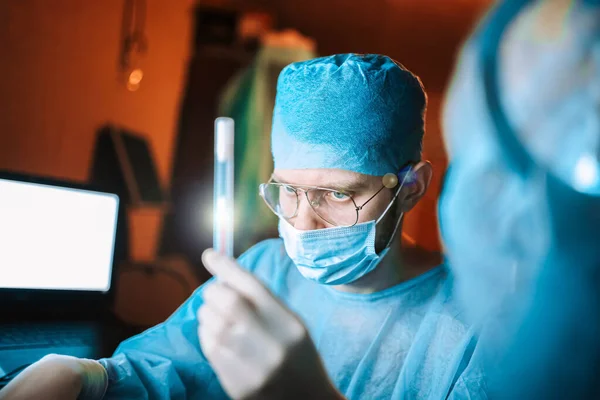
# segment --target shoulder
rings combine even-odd
[[[258,266],[256,265],[266,261],[273,261],[282,258],[286,256],[284,245],[282,239],[267,239],[256,244],[242,254],[238,259],[238,263],[248,270],[252,271]]]
[[[283,243],[282,239],[267,239],[253,246],[238,258],[238,263],[243,267],[264,280],[269,281],[275,276],[284,273],[293,264],[287,255]]]

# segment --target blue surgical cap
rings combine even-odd
[[[426,104],[426,96],[419,78],[389,57],[371,54],[339,54],[287,65],[279,76],[272,128],[272,150],[275,169],[311,169],[316,168],[341,169],[369,175],[381,176],[387,173],[397,173],[406,163],[420,160]]]

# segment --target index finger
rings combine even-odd
[[[220,254],[212,249],[206,249],[202,255],[202,261],[205,266],[216,278],[241,294],[256,304],[266,302],[273,297],[260,281],[249,272],[244,269],[234,260],[226,256]]]

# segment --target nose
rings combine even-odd
[[[313,230],[326,228],[327,224],[316,214],[309,204],[306,195],[302,194],[299,198],[298,212],[295,218],[291,221],[296,229],[303,230]]]

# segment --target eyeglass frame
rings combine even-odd
[[[286,220],[294,218],[297,216],[300,204],[300,197],[297,190],[304,192],[308,203],[313,212],[322,220],[329,224],[340,227],[351,227],[357,225],[359,218],[359,212],[374,198],[382,191],[386,188],[385,184],[363,203],[359,207],[356,203],[353,197],[349,194],[343,191],[316,186],[304,185],[296,185],[279,182],[278,183],[272,175],[268,182],[259,185],[259,195],[268,207],[277,217],[286,219]],[[356,215],[356,219],[354,223],[350,225],[341,225],[328,221],[316,211],[308,195],[310,190],[320,190],[339,193],[343,194],[349,197],[355,207]],[[279,184],[293,189],[297,198],[297,203],[295,213],[290,217],[285,217],[276,212],[265,198],[263,187],[273,183]],[[399,178],[404,173],[404,177],[392,199],[380,217],[376,221],[377,224],[386,214],[399,194],[407,179],[412,169],[412,163],[408,163],[395,175]],[[407,168],[408,170],[404,172]]]

